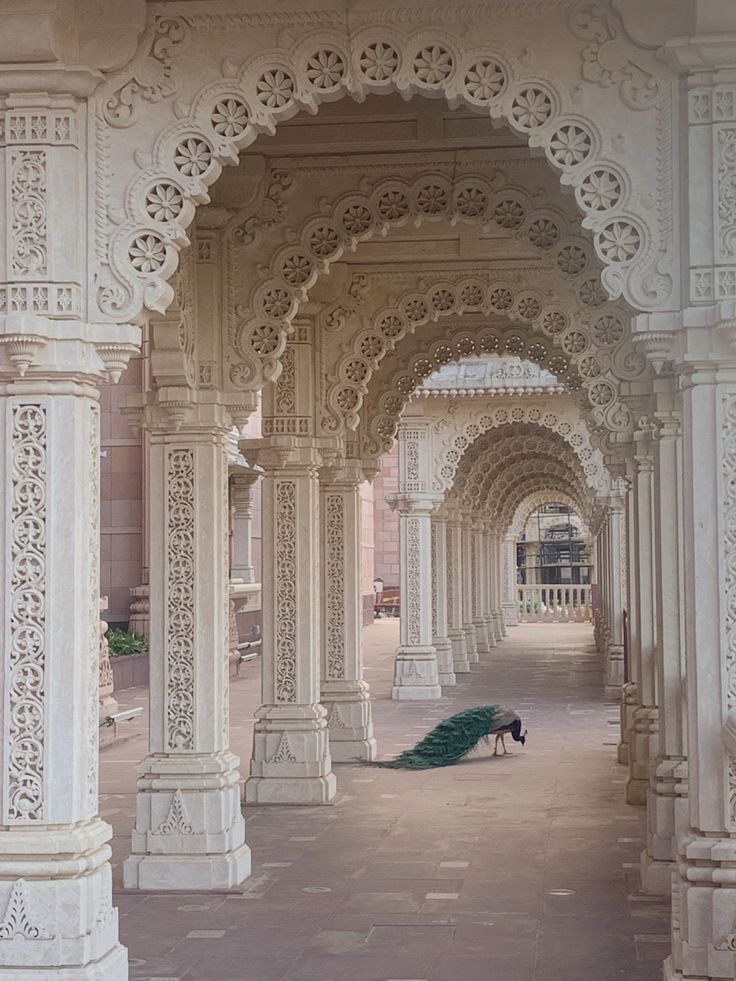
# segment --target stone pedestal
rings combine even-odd
[[[176,431],[167,430],[168,414],[152,403],[143,415],[150,432],[150,599],[150,645],[151,657],[149,755],[140,763],[132,852],[124,864],[124,880],[127,888],[162,890],[231,888],[250,874],[250,858],[240,806],[238,759],[229,750],[229,645],[227,444],[229,421],[221,407],[211,404],[194,407]]]
[[[360,494],[361,471],[356,464],[346,466],[325,468],[320,471],[320,511],[322,624],[321,667],[321,701],[327,714],[330,749],[333,762],[350,762],[376,759],[376,742],[374,738],[369,687],[363,678],[362,652],[361,533],[362,500]]]
[[[257,451],[257,461],[265,470],[262,482],[263,520],[263,642],[262,705],[257,712],[250,775],[245,785],[246,801],[253,803],[328,804],[334,798],[336,783],[332,768],[326,712],[320,701],[320,641],[319,626],[321,597],[318,469],[322,458],[308,438],[272,437],[267,443],[244,443],[250,456]]]

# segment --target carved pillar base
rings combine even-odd
[[[629,804],[640,806],[646,805],[650,778],[650,766],[656,752],[658,708],[650,706],[637,706],[633,716],[633,725],[629,734],[629,776],[626,786],[626,799]]]
[[[687,831],[688,820],[687,783],[688,766],[686,759],[659,759],[650,784],[647,799],[647,844],[641,855],[641,875],[644,892],[655,895],[670,895],[672,879],[677,853],[677,842]]]
[[[318,704],[279,704],[262,706],[257,712],[251,773],[245,784],[245,799],[247,803],[268,804],[329,804],[335,796],[336,780],[331,770],[331,757],[325,708]]]
[[[136,824],[132,839],[132,852],[124,864],[124,881],[126,888],[153,890],[205,890],[234,887],[250,874],[250,852],[245,842],[245,829],[240,807],[238,758],[226,750],[218,753],[182,755],[152,754],[139,765]]]
[[[496,641],[499,642],[506,636],[502,613],[499,609],[492,613],[493,619],[493,625]]]
[[[731,979],[736,977],[736,881],[736,839],[689,835],[682,843],[673,878],[673,953],[665,963],[664,977],[669,981],[702,981],[706,979]]]
[[[422,648],[413,646],[406,648],[399,647],[396,655],[394,685],[392,689],[392,700],[420,700],[441,698],[442,693],[439,681],[436,650],[432,647]]]
[[[15,981],[20,977],[43,981],[62,979],[88,981],[128,981],[127,950],[118,943],[118,913],[112,906],[112,877],[109,863],[111,828],[97,817],[84,825],[29,828],[0,832],[0,978]]]
[[[449,637],[439,637],[433,639],[433,645],[436,651],[438,670],[438,679],[441,686],[453,686],[457,684],[455,673],[453,654],[452,643]]]
[[[452,652],[453,666],[455,674],[462,673],[470,672],[470,664],[467,657],[467,650],[465,640],[465,635],[462,629],[450,629],[449,636]]]
[[[129,629],[138,634],[148,637],[150,636],[150,601],[149,584],[144,584],[130,589],[131,600],[129,618]]]
[[[321,699],[327,715],[327,722],[330,752],[333,762],[354,762],[358,760],[375,760],[377,753],[377,745],[373,733],[369,686],[364,680],[322,680]]]
[[[620,740],[617,753],[618,762],[622,764],[628,764],[629,760],[630,740],[630,733],[633,726],[633,717],[638,704],[638,686],[632,682],[628,682],[621,687],[620,721]]]
[[[489,650],[496,647],[497,643],[493,621],[492,614],[489,613],[484,615],[483,619],[484,623],[484,630]]]
[[[478,663],[479,660],[477,648],[477,639],[474,624],[464,623],[462,627],[465,643],[466,656],[469,663]]]
[[[476,650],[478,655],[485,654],[490,652],[490,639],[494,633],[488,629],[488,625],[482,616],[474,617],[473,625],[475,630],[476,644]],[[495,636],[493,645],[495,647]]]
[[[609,642],[604,650],[604,690],[606,698],[616,699],[620,697],[621,689],[624,682],[624,658],[622,645],[613,644]]]
[[[505,602],[503,605],[503,611],[504,623],[506,628],[514,627],[518,626],[518,608],[515,602]]]

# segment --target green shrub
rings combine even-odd
[[[146,652],[148,649],[148,641],[146,637],[134,632],[113,628],[108,630],[106,635],[108,641],[110,657],[117,657],[131,655]]]

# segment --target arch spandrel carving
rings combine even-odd
[[[235,10],[177,13],[152,8],[150,26],[131,65],[110,77],[95,95],[95,138],[98,159],[95,196],[97,269],[93,269],[100,319],[138,319],[144,309],[163,311],[172,298],[169,283],[195,207],[205,201],[223,166],[236,163],[239,151],[299,111],[315,112],[322,102],[349,96],[359,102],[372,92],[444,98],[451,107],[462,106],[507,123],[533,147],[543,149],[562,181],[574,188],[606,269],[603,280],[614,295],[622,291],[638,309],[661,308],[672,299],[671,268],[676,268],[672,230],[662,216],[672,209],[670,75],[647,54],[635,48],[636,62],[647,61],[646,85],[632,88],[586,74],[579,24],[571,29],[564,8],[540,4],[535,28],[556,41],[535,48],[533,61],[525,65],[502,46],[504,31],[515,48],[514,17],[474,18],[473,48],[453,33],[453,7],[447,4],[438,20],[422,6],[402,12],[401,26],[383,12],[363,11],[349,27],[330,11],[300,12],[303,31],[284,31],[279,15]],[[608,132],[602,135],[594,119],[610,120]],[[238,64],[222,56],[222,52],[241,52]],[[599,176],[611,174],[601,199]],[[173,203],[161,212],[160,201]]]

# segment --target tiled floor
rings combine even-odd
[[[501,702],[517,709],[530,729],[527,746],[507,758],[491,759],[487,748],[453,768],[415,773],[339,765],[338,796],[334,807],[247,807],[246,816],[254,873],[239,892],[219,895],[148,895],[117,893],[122,938],[129,948],[132,979],[202,981],[658,981],[667,947],[668,909],[663,902],[636,893],[636,865],[642,845],[643,813],[622,803],[624,771],[615,761],[617,707],[603,704],[600,673],[589,627],[580,625],[528,625],[511,630],[508,639],[466,674],[442,702],[391,703],[391,653],[398,639],[397,620],[383,620],[366,631],[367,678],[373,686],[376,730],[381,754],[390,756],[445,716],[472,705]],[[144,752],[143,728],[135,723],[127,740],[103,752],[103,812],[115,829],[116,882],[120,885],[120,861],[128,848],[133,811],[134,763]],[[248,760],[253,712],[258,703],[258,664],[248,664],[232,687],[233,744],[244,760]],[[146,692],[131,690],[124,701],[144,700]]]

